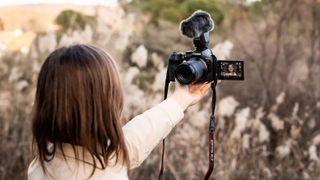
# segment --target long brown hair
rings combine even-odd
[[[76,160],[80,160],[85,157],[80,157],[74,146],[80,146],[90,153],[93,161],[93,170],[90,176],[92,176],[99,163],[104,170],[108,164],[109,157],[114,154],[116,158],[116,163],[120,160],[129,168],[129,162],[128,153],[126,148],[120,120],[123,107],[123,94],[116,65],[112,59],[107,53],[100,49],[90,45],[73,45],[68,47],[64,47],[57,49],[48,56],[44,62],[39,74],[32,118],[32,130],[34,138],[34,150],[36,150],[42,169],[46,172],[44,163],[53,160],[57,148],[61,149],[65,159],[62,143],[71,143]]]

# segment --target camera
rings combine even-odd
[[[186,19],[181,22],[181,30],[182,34],[190,38],[193,38],[193,43],[195,47],[195,50],[183,52],[174,52],[170,55],[169,59],[169,63],[167,71],[167,81],[175,81],[176,78],[181,84],[188,84],[202,82],[210,82],[218,79],[223,80],[244,80],[244,65],[243,61],[217,60],[216,56],[213,54],[212,50],[208,48],[210,38],[209,37],[209,32],[214,28],[214,23],[209,14],[203,11],[196,11],[193,15]]]

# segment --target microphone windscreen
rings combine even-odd
[[[182,34],[190,38],[196,38],[200,36],[200,35],[209,31],[213,30],[214,26],[214,22],[211,17],[209,13],[206,12],[201,10],[196,10],[190,17],[186,19],[181,22],[180,27]]]

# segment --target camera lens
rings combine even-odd
[[[190,84],[190,83],[199,81],[203,77],[207,70],[207,68],[205,62],[200,59],[194,59],[191,59],[185,62],[184,62],[178,66],[175,72],[175,76],[180,83],[183,84]]]

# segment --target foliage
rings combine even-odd
[[[57,16],[55,20],[56,24],[61,26],[62,27],[62,31],[64,32],[70,29],[72,30],[79,29],[84,29],[86,24],[92,24],[94,21],[94,17],[90,16],[87,16],[79,12],[78,12],[71,10],[64,10]]]
[[[210,13],[216,24],[221,24],[224,18],[224,14],[222,10],[221,5],[218,1],[214,0],[169,0],[171,1],[165,0],[133,0],[132,5],[142,9],[143,11],[150,12],[154,19],[161,18],[175,23],[179,23],[183,19],[188,17],[195,11],[199,9],[206,11]]]
[[[254,18],[258,16],[258,17],[260,16],[262,11],[263,11],[263,8],[265,3],[263,0],[261,1],[257,1],[253,3],[249,6],[249,13],[251,18]]]
[[[318,51],[320,43],[320,4],[305,1],[285,0],[281,1],[271,0],[253,6],[255,12],[265,15],[252,21],[249,15],[250,8],[239,7],[245,15],[232,14],[234,21],[228,26],[224,23],[228,40],[235,44],[230,59],[235,58],[245,59],[246,80],[242,82],[223,82],[219,84],[217,104],[216,148],[214,179],[228,180],[251,179],[319,179],[320,156],[320,121],[320,86],[318,82],[320,62],[320,55]],[[45,33],[39,36],[32,45],[28,55],[24,55],[19,52],[15,54],[6,51],[0,59],[0,146],[0,179],[26,179],[26,170],[32,159],[31,144],[32,140],[29,118],[34,97],[37,76],[44,57],[55,48],[75,42],[88,43],[104,48],[114,57],[119,67],[125,95],[124,118],[128,120],[161,101],[162,99],[164,77],[158,75],[165,71],[166,59],[171,52],[188,50],[191,44],[190,39],[179,37],[178,25],[160,20],[158,25],[147,26],[145,15],[137,14],[133,19],[127,14],[115,13],[116,21],[107,22],[97,21],[97,27],[78,28],[62,34],[62,38],[56,38],[57,32]],[[201,103],[189,108],[185,113],[184,119],[171,134],[167,145],[165,178],[170,179],[202,179],[207,167],[207,136],[208,118],[210,114],[210,99],[209,94]],[[140,167],[130,172],[130,179],[157,179],[161,148],[156,148]],[[130,61],[130,57],[141,43],[148,50],[148,67],[140,68]],[[160,58],[160,64],[151,55],[156,53]],[[160,1],[169,5],[179,1]],[[219,42],[220,36],[213,42]],[[94,17],[100,20],[104,17]]]

